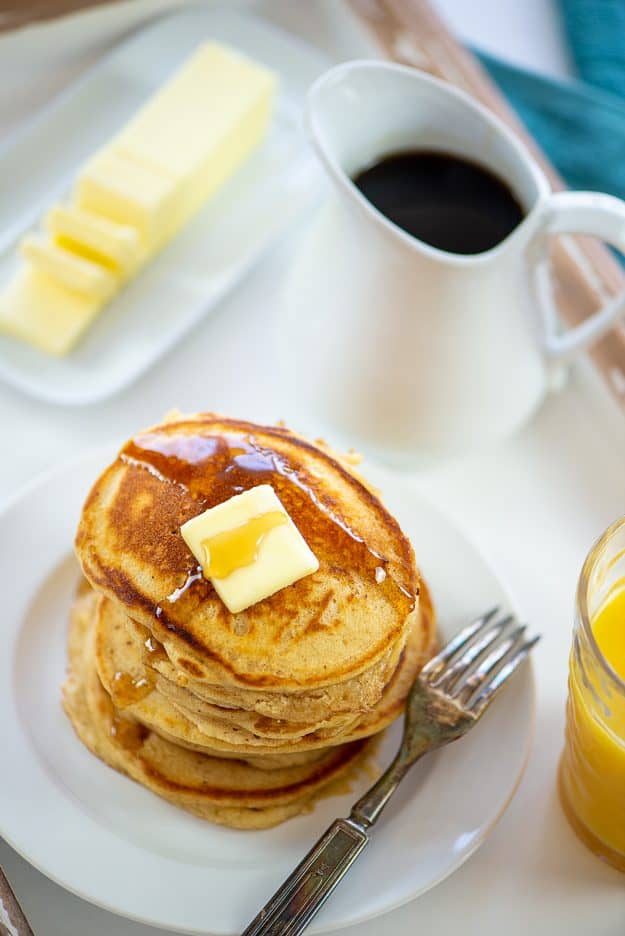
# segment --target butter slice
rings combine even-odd
[[[111,221],[134,228],[138,231],[143,249],[150,253],[160,248],[178,229],[180,222],[180,183],[174,177],[155,168],[139,164],[132,158],[106,147],[98,152],[83,168],[78,177],[75,193],[75,202],[80,209],[100,215]],[[178,140],[179,145],[184,146],[186,141]]]
[[[140,262],[142,252],[138,231],[131,226],[117,223],[95,214],[80,209],[73,205],[57,205],[48,212],[44,221],[46,227],[55,243],[86,259],[100,264],[110,269],[125,280],[135,272]]]
[[[118,288],[118,279],[110,270],[77,255],[42,236],[31,235],[24,238],[20,244],[20,250],[23,256],[31,265],[52,277],[72,291],[85,294],[96,299],[106,301],[111,298]]]
[[[261,541],[254,561],[235,570],[225,577],[210,579],[218,594],[231,613],[237,613],[266,598],[318,569],[319,563],[286,511],[270,485],[259,485],[208,510],[181,525],[181,533],[187,545],[199,563],[204,567],[205,557],[204,543],[217,535],[243,527],[249,521],[262,515],[279,511],[285,515],[286,522],[268,531]]]
[[[139,163],[175,177],[181,182],[180,224],[185,222],[238,168],[262,139],[268,124],[276,82],[275,73],[227,47],[216,43],[202,44],[165,85],[129,122],[111,144],[114,151],[127,156]]]
[[[31,344],[48,354],[63,355],[71,349],[102,307],[104,300],[66,289],[59,281],[38,269],[25,265],[17,273],[0,295],[0,331]]]

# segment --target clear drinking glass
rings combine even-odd
[[[570,660],[565,742],[559,773],[560,798],[567,817],[578,837],[595,853],[620,870],[625,871],[625,684],[602,653],[592,629],[598,618],[611,604],[615,615],[614,624],[622,629],[622,651],[625,655],[625,517],[612,525],[592,548],[585,561],[578,584],[573,640]]]

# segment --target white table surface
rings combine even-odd
[[[621,936],[625,920],[625,880],[586,852],[567,827],[557,802],[554,779],[561,743],[572,602],[579,567],[592,541],[610,521],[624,512],[625,423],[585,367],[580,367],[560,394],[551,398],[528,429],[502,446],[414,479],[414,484],[449,511],[468,532],[507,583],[532,624],[545,634],[536,657],[538,692],[537,735],[529,766],[514,801],[486,844],[455,875],[418,900],[381,919],[345,931],[347,936],[373,936],[385,932],[399,936],[423,932],[518,936],[550,934]],[[83,410],[64,410],[36,403],[0,385],[0,420],[3,441],[0,460],[0,499],[11,496],[26,480],[102,441],[122,438],[174,406],[189,410],[209,408],[254,419],[273,421],[281,416],[281,389],[266,378],[264,350],[271,346],[271,310],[298,233],[293,231],[263,262],[217,313],[135,386],[107,403]],[[177,5],[167,0],[136,0],[0,39],[0,141],[123,34],[150,15]],[[558,75],[569,68],[554,7],[548,0],[437,0],[438,7],[461,37],[522,64]],[[0,840],[0,859],[38,936],[153,936],[159,931],[122,920],[73,897],[33,870]],[[281,25],[308,38],[340,60],[369,52],[363,34],[348,20],[340,0],[265,0],[251,5]]]

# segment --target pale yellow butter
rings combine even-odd
[[[104,267],[63,248],[44,236],[30,235],[23,239],[20,245],[20,253],[31,265],[52,277],[72,291],[85,294],[97,300],[108,301],[119,287],[119,281],[116,275]]]
[[[75,193],[77,207],[123,225],[133,227],[137,230],[143,247],[149,254],[157,250],[178,230],[180,213],[180,183],[176,178],[158,169],[140,164],[127,155],[105,148],[96,154],[84,167],[78,177]]]
[[[164,86],[155,94],[109,145],[97,152],[78,173],[71,204],[54,207],[44,220],[49,237],[26,238],[21,246],[27,265],[0,295],[4,318],[0,328],[55,355],[71,348],[88,323],[117,290],[178,232],[187,220],[238,168],[260,142],[268,126],[276,79],[271,71],[226,46],[210,43],[201,45]],[[60,329],[56,339],[51,332]]]
[[[102,307],[104,300],[69,290],[45,272],[26,265],[19,270],[0,295],[0,331],[27,342],[51,355],[64,355],[73,347]]]
[[[45,217],[44,224],[55,242],[60,246],[72,251],[82,257],[107,267],[124,279],[128,278],[138,267],[142,257],[141,243],[137,229],[131,226],[114,222],[104,217],[69,204],[54,206]]]
[[[267,128],[276,84],[275,73],[228,47],[215,43],[207,43],[200,46],[159,92],[144,106],[113,141],[112,148],[144,165],[172,175],[180,181],[180,210],[177,223],[182,224],[232,175],[260,142]]]
[[[237,613],[266,598],[318,569],[319,563],[286,511],[270,485],[261,485],[233,497],[186,522],[181,528],[181,535],[231,613]],[[241,564],[222,579],[207,574],[211,562],[210,542],[218,542],[221,534],[231,534],[231,544],[241,543]],[[268,516],[275,518],[278,513],[282,521],[263,534],[250,554],[249,531],[258,519]]]

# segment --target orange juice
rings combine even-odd
[[[615,555],[600,542],[587,561],[578,592],[578,611],[570,662],[565,745],[560,768],[560,790],[562,803],[568,818],[578,835],[592,850],[615,866],[625,871],[625,579],[616,579],[625,569],[625,556],[620,551]],[[625,529],[621,528],[620,535],[625,537]],[[587,568],[591,559],[595,564]]]
[[[619,677],[625,682],[625,589],[617,591],[600,612],[593,623],[592,629],[599,648],[604,657]],[[622,726],[625,730],[625,721]]]

